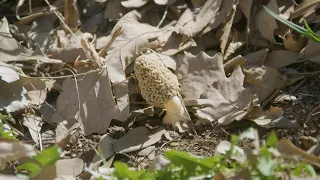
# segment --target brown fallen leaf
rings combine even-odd
[[[259,96],[259,102],[263,101],[264,100],[275,91],[275,89],[279,88],[280,87],[285,83],[286,83],[286,76],[281,74],[275,69],[267,67],[261,66],[263,67],[250,66],[246,66],[248,67],[244,67],[245,80],[244,78],[245,83],[251,87],[252,91],[258,94]]]
[[[126,7],[122,4],[126,2],[125,1],[113,0],[108,0],[107,3],[104,13],[104,18],[109,20],[113,22],[119,20],[125,14],[129,11],[129,10],[125,8]]]
[[[118,139],[114,139],[107,135],[103,136],[99,142],[99,146],[101,149],[103,157],[107,159],[108,158],[118,153],[126,153],[144,149],[158,142],[166,131],[163,127],[158,128],[155,132],[148,132],[147,128],[142,126],[133,129],[120,138]],[[101,158],[97,155],[96,154],[92,162],[97,162]]]
[[[69,27],[71,31],[74,32],[77,30],[79,25],[80,25],[80,21],[79,12],[77,4],[77,0],[64,0],[64,20],[66,24],[66,25],[64,24],[61,26],[66,30],[64,31],[69,32]],[[65,26],[67,25],[67,27]]]
[[[254,22],[255,22],[257,28],[263,37],[272,43],[275,42],[274,35],[274,30],[279,27],[278,26],[275,19],[270,15],[263,9],[259,9],[261,10],[256,14]],[[277,0],[272,0],[265,6],[267,7],[272,11],[277,14],[280,14],[279,8],[277,4]]]
[[[31,136],[34,142],[38,145],[41,143],[40,138],[41,138],[41,134],[40,133],[43,122],[42,118],[33,114],[25,114],[23,118],[23,122],[22,122],[24,126],[26,126],[29,130]]]
[[[245,66],[262,66],[269,51],[268,49],[261,49],[261,50],[251,53],[245,55],[244,57],[246,61],[245,64]]]
[[[221,28],[221,34],[220,39],[221,43],[220,46],[221,52],[224,56],[225,58],[226,56],[227,58],[225,50],[226,52],[227,43],[228,43],[230,39],[229,38],[233,22],[236,10],[238,5],[238,0],[237,2],[236,0],[234,4],[232,0],[224,0],[221,6],[222,9],[224,6],[224,4],[227,4],[228,8],[231,6],[232,8],[230,12],[227,16]],[[233,34],[232,38],[235,38],[236,35],[239,35],[237,34]],[[228,3],[225,2],[230,2],[230,4]],[[221,13],[221,12],[222,11],[218,12]]]
[[[211,57],[202,52],[196,56],[190,54],[186,54],[183,59],[180,59],[177,71],[176,73],[180,83],[182,92],[185,96],[185,106],[198,106],[202,107],[196,110],[196,114],[198,118],[211,121],[217,121],[222,124],[228,124],[235,120],[241,120],[247,113],[251,111],[250,107],[256,103],[257,99],[256,95],[252,94],[250,90],[243,87],[244,76],[240,67],[241,66],[237,66],[229,78],[226,77],[223,65],[223,59],[221,54],[219,53]]]
[[[300,58],[303,60],[308,60],[314,62],[318,64],[320,64],[319,56],[320,48],[320,44],[310,39],[309,39],[306,46],[301,50],[300,54]],[[320,31],[315,32],[318,34],[320,33]]]
[[[117,106],[112,94],[110,81],[106,71],[103,71],[101,74],[97,73],[90,73],[85,76],[80,81],[76,83],[74,79],[69,78],[65,80],[62,86],[62,92],[59,96],[57,100],[56,107],[56,111],[52,117],[51,120],[52,123],[59,123],[66,120],[70,122],[77,121],[80,123],[80,127],[85,136],[95,132],[100,133],[105,133],[112,119],[118,117],[120,112],[118,106]]]
[[[279,16],[285,19],[289,19],[290,15],[294,12],[294,1],[290,0],[277,0],[277,2],[279,9],[280,13]]]
[[[299,54],[300,53],[286,50],[279,50],[277,51],[273,51],[268,53],[264,61],[264,65],[267,67],[275,69],[278,69],[294,63],[298,62],[300,58]]]
[[[131,152],[145,148],[150,146],[158,142],[159,141],[166,130],[162,127],[158,128],[155,132],[148,132],[148,129],[145,127],[138,127],[130,131],[119,139],[113,143],[115,151],[118,153],[126,153]]]
[[[190,9],[185,10],[185,11],[181,16],[177,23],[176,30],[176,31],[188,36],[193,37],[200,33],[203,30],[210,24],[215,22],[217,20],[217,16],[219,11],[219,9],[222,3],[222,0],[208,0],[201,9],[199,13],[198,13],[194,19],[193,14]]]
[[[310,13],[314,12],[320,1],[318,0],[304,0],[302,3],[301,2],[297,8],[296,7],[293,13],[291,14],[290,19],[293,19],[300,16],[305,16],[310,14]]]

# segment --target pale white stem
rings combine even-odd
[[[166,114],[163,119],[163,123],[166,124],[170,124],[175,125],[179,122],[182,121],[186,121],[190,120],[190,117],[186,108],[178,96],[175,96],[165,104],[164,105],[165,111],[166,109]]]

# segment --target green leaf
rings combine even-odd
[[[23,175],[25,175],[32,178],[37,176],[42,171],[42,167],[40,167],[40,166],[36,164],[31,162],[28,162],[18,166],[17,169],[19,171],[18,174]]]
[[[167,159],[171,161],[174,165],[183,167],[188,175],[188,176],[192,176],[197,175],[198,171],[202,173],[207,173],[214,168],[215,164],[216,166],[220,160],[220,158],[218,157],[211,157],[207,158],[193,155],[189,153],[185,152],[181,152],[173,150],[171,150],[164,153]]]
[[[115,169],[115,173],[118,179],[121,180],[127,179],[130,180],[139,180],[139,172],[136,172],[132,171],[129,169],[127,164],[120,162],[115,162],[114,165]]]
[[[273,130],[268,136],[266,140],[266,145],[270,147],[277,148],[278,144],[278,138],[275,132]]]
[[[37,161],[44,167],[46,167],[53,164],[59,159],[60,159],[61,148],[60,148],[56,146],[52,146],[48,148],[40,152],[40,153],[33,157],[32,158]]]

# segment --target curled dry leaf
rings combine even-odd
[[[229,38],[234,18],[238,3],[238,1],[237,0],[234,4],[232,0],[224,0],[221,6],[222,9],[225,6],[223,5],[227,6],[228,10],[231,6],[232,8],[230,13],[227,13],[227,17],[225,21],[222,26],[221,30],[221,34],[220,39],[221,43],[220,46],[221,52],[226,58],[226,52],[227,44],[230,39]],[[232,38],[237,38],[234,36],[237,36],[234,33]],[[225,2],[230,2],[230,4],[228,3]],[[218,12],[221,13],[221,12],[222,11]]]
[[[222,124],[228,124],[235,120],[241,120],[247,113],[251,111],[251,107],[255,105],[257,101],[256,95],[251,93],[251,90],[243,87],[244,76],[239,66],[236,67],[229,78],[226,77],[224,69],[222,55],[218,53],[212,57],[210,57],[203,52],[196,56],[189,54],[185,55],[183,59],[180,59],[177,71],[177,75],[181,86],[182,93],[186,96],[185,101],[186,106],[198,106],[202,107],[196,110],[196,114],[198,118],[211,121],[217,121]]]

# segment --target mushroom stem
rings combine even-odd
[[[181,121],[187,121],[191,119],[186,108],[178,96],[179,95],[176,95],[166,103],[164,105],[164,109],[165,107],[166,114],[163,119],[163,123],[166,124],[170,124],[175,125]]]

